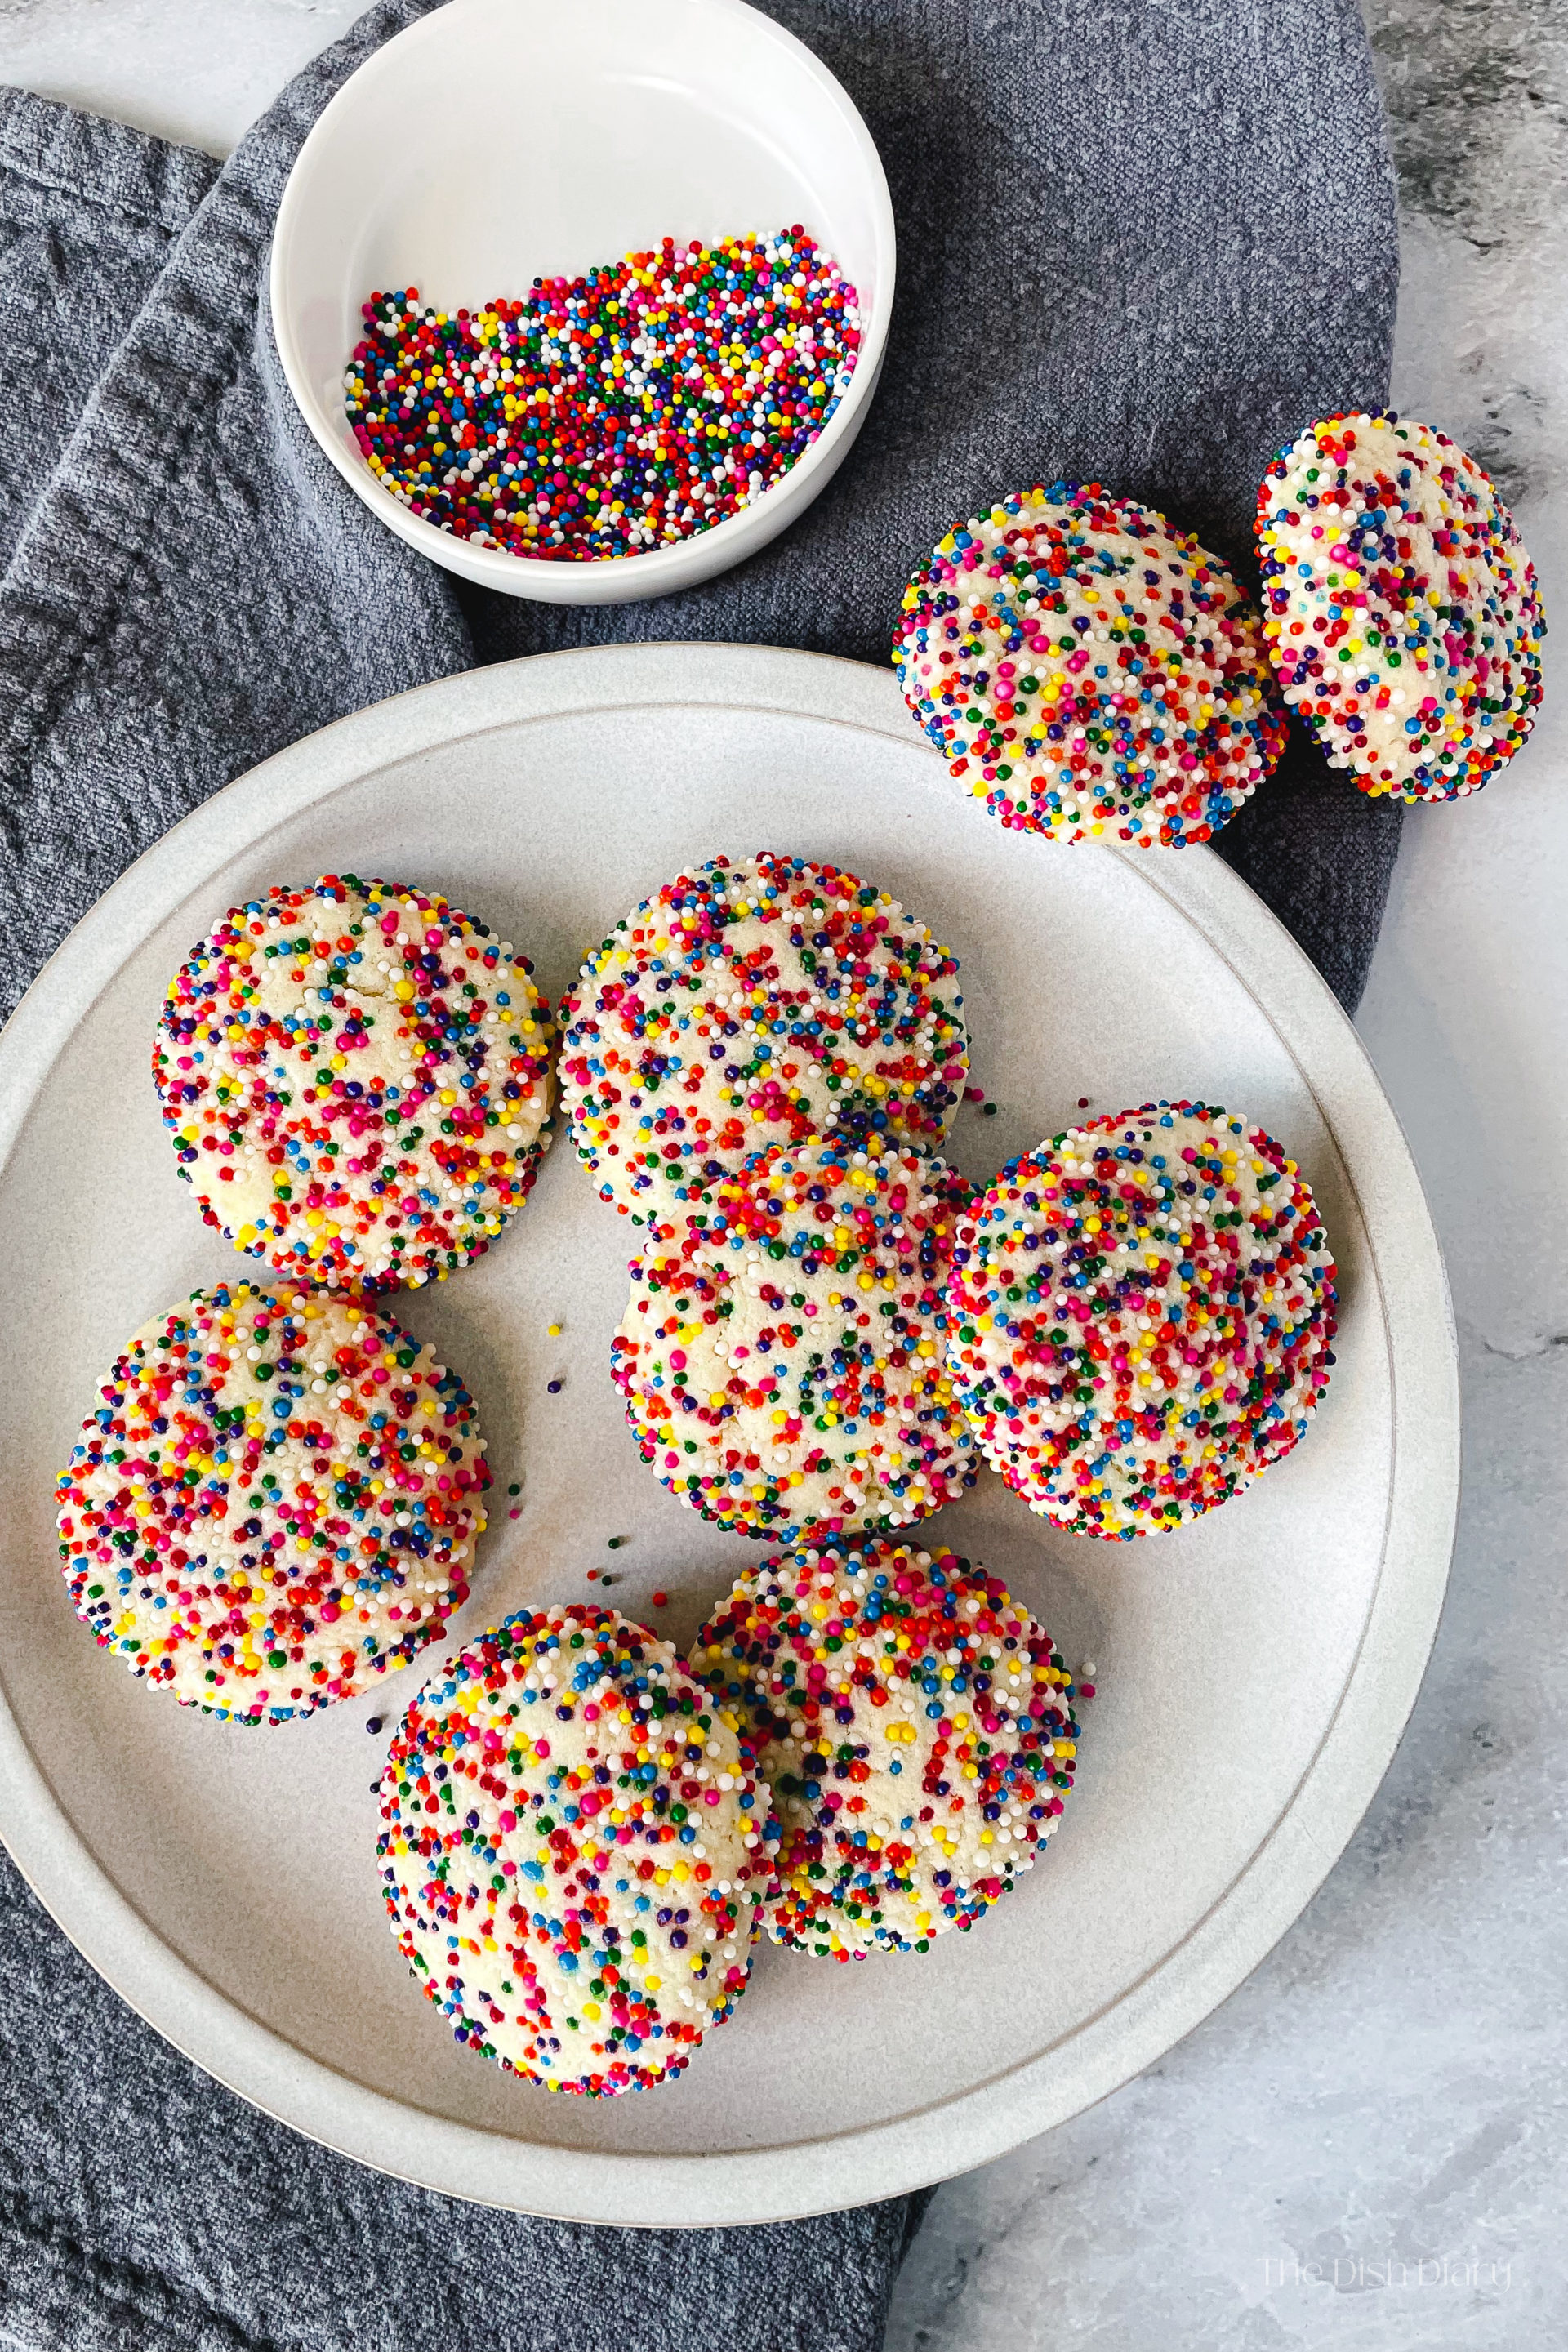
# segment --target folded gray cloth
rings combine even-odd
[[[900,221],[900,292],[882,384],[861,438],[830,488],[784,538],[723,581],[658,604],[574,613],[461,591],[376,525],[314,449],[280,386],[259,289],[271,221],[296,148],[327,97],[373,47],[424,11],[424,0],[385,0],[297,79],[226,165],[16,92],[0,93],[0,992],[6,1008],[74,921],[135,855],[203,797],[289,741],[362,705],[480,659],[621,637],[742,637],[884,659],[902,580],[947,524],[1010,487],[1093,475],[1165,509],[1247,571],[1252,490],[1272,449],[1314,413],[1385,401],[1396,270],[1394,195],[1381,116],[1354,0],[1133,0],[1114,10],[1061,0],[775,0],[775,12],[826,58],[861,104],[887,162]],[[306,2144],[210,2083],[120,2005],[0,1864],[0,2344],[33,2352],[873,2352],[919,2199],[751,2231],[618,2232],[519,2220],[408,2189]],[[1353,1005],[1374,940],[1397,839],[1397,810],[1368,803],[1300,745],[1221,842]]]

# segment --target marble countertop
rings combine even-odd
[[[1548,1193],[1568,1158],[1568,706],[1558,693],[1516,769],[1472,803],[1412,812],[1359,1025],[1414,1145],[1447,1254],[1460,1336],[1468,1423],[1466,1493],[1446,1613],[1426,1684],[1396,1760],[1350,1848],[1302,1919],[1228,2003],[1147,2074],[1075,2122],[940,2191],[897,2292],[887,2352],[1173,2352],[1546,2350],[1568,2340],[1568,1746],[1555,1730],[1568,1672],[1568,1265]],[[1568,21],[1560,0],[1366,0],[1396,147],[1405,213],[1394,403],[1441,425],[1482,459],[1514,506],[1552,614],[1568,614]],[[0,78],[224,154],[293,70],[359,14],[359,0],[0,0]]]

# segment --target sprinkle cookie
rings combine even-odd
[[[679,1499],[727,1528],[753,1536],[902,1527],[936,1510],[973,1482],[979,1465],[943,1360],[944,1295],[957,1217],[968,1191],[942,1163],[869,1134],[862,1150],[841,1139],[772,1147],[709,1194],[706,1208],[675,1228],[663,1226],[632,1269],[631,1298],[612,1349],[612,1368],[645,1460]]]
[[[1542,694],[1541,643],[1546,630],[1536,577],[1509,511],[1480,466],[1444,435],[1393,413],[1331,417],[1310,425],[1272,465],[1259,492],[1258,530],[1267,610],[1265,627],[1287,701],[1312,728],[1331,764],[1351,771],[1363,792],[1410,801],[1452,801],[1479,789],[1527,740]]]
[[[58,1487],[59,1549],[73,1603],[100,1643],[154,1686],[222,1718],[277,1723],[358,1694],[373,1677],[407,1663],[464,1601],[489,1475],[474,1405],[458,1378],[381,1312],[286,1286],[275,1289],[241,1282],[205,1292],[142,1328],[110,1370]]]
[[[950,1297],[949,1358],[960,1402],[974,1421],[983,1452],[1032,1509],[1071,1532],[1124,1538],[1176,1527],[1231,1497],[1300,1442],[1328,1378],[1335,1318],[1334,1271],[1318,1207],[1296,1164],[1266,1132],[1218,1108],[1184,1102],[1152,1104],[1070,1130],[1008,1166],[960,1224]]]
[[[376,1289],[443,1278],[487,1247],[530,1192],[549,1133],[551,1018],[525,959],[432,892],[330,875],[303,888],[278,888],[227,913],[175,974],[167,994],[153,1051],[153,1075],[165,1123],[206,1222],[276,1269],[330,1287]]]
[[[601,2097],[647,2086],[682,2072],[705,2032],[729,2017],[746,1985],[757,1901],[771,1885],[776,1833],[766,1788],[742,1760],[735,1727],[664,1642],[608,1609],[573,1605],[513,1616],[465,1648],[423,1687],[397,1729],[381,1780],[381,1859],[386,1906],[396,1939],[426,1997],[450,2019],[458,2042],[548,2089]]]
[[[907,588],[892,656],[908,704],[952,769],[1005,824],[1069,842],[1095,839],[1179,846],[1209,840],[1276,766],[1286,735],[1257,614],[1221,562],[1157,514],[1094,485],[1057,484],[1012,496],[946,536]]]
[[[889,1540],[846,1551],[807,1549],[767,1561],[742,1577],[694,1646],[692,1667],[736,1715],[748,1750],[771,1785],[783,1832],[777,1864],[779,1892],[763,1909],[773,1939],[842,1962],[879,1949],[924,1951],[945,1930],[971,1927],[1032,1864],[1057,1823],[1074,1775],[1078,1732],[1072,1681],[1049,1636],[994,1577],[944,1550],[934,1554]]]
[[[736,866],[723,856],[670,883],[632,912],[584,965],[578,986],[563,1003],[562,1093],[578,1150],[606,1199],[638,1222],[667,1218],[761,1147],[852,1125],[940,1146],[961,1101],[967,1063],[955,960],[886,893],[831,866],[763,852]]]

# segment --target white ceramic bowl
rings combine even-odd
[[[376,51],[331,101],[303,145],[285,189],[272,249],[270,295],[279,349],[289,386],[316,440],[356,492],[392,530],[448,570],[505,593],[563,604],[638,600],[699,583],[758,551],[809,503],[837,467],[863,421],[879,371],[894,292],[895,234],[887,182],[873,141],[847,95],[815,56],[774,22],[737,0],[453,0]],[[535,276],[577,272],[661,240],[771,232],[799,221],[839,263],[859,293],[863,341],[849,387],[817,441],[747,509],[686,541],[632,556],[582,562],[544,562],[473,544],[409,513],[364,466],[344,416],[342,377],[372,289],[417,286],[423,299],[453,308],[527,293]]]

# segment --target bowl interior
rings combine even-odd
[[[362,306],[372,290],[414,287],[442,309],[525,297],[536,276],[574,274],[672,236],[679,241],[803,225],[846,270],[859,292],[863,320],[883,322],[891,296],[890,225],[881,169],[860,120],[826,68],[777,26],[738,0],[581,0],[563,10],[536,0],[454,0],[372,56],[331,103],[303,150],[280,215],[273,285],[279,332],[296,393],[317,436],[352,467],[355,485],[404,529],[413,521],[363,469],[343,416],[342,382],[346,358],[363,333]],[[794,481],[870,389],[880,331],[867,340],[856,382],[825,434],[784,479]],[[496,562],[561,573],[599,568],[535,562],[493,552]],[[641,566],[677,550],[629,559]]]

